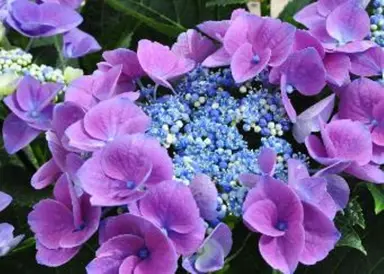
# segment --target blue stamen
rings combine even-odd
[[[127,181],[126,183],[126,187],[129,189],[133,189],[135,186],[136,185],[134,181]]]
[[[148,256],[149,258],[150,252],[146,247],[144,247],[140,249],[138,253],[138,257],[142,259],[146,259]]]
[[[260,60],[259,54],[258,56],[257,54],[253,56],[252,58],[252,62],[253,64],[257,64],[261,61]]]
[[[284,221],[279,221],[276,226],[276,230],[277,229],[281,231],[286,231],[288,227],[287,223]]]

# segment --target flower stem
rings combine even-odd
[[[226,259],[225,263],[228,263],[233,260],[242,252],[251,236],[252,236],[252,234],[250,231],[244,240],[240,248],[232,255]]]
[[[29,51],[31,48],[34,42],[34,38],[30,38],[28,43],[25,49],[25,52],[29,52]]]

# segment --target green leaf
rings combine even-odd
[[[25,250],[26,249],[30,248],[34,246],[36,242],[34,237],[30,237],[30,238],[25,239],[21,244],[11,251],[11,255]]]
[[[384,210],[384,189],[382,185],[376,185],[368,183],[366,185],[372,195],[375,205],[374,211],[375,209],[375,214],[378,214]]]
[[[210,0],[212,1],[208,1],[206,4],[207,7],[216,6],[223,6],[237,4],[243,4],[249,2],[249,0]]]
[[[106,2],[112,7],[117,10],[133,17],[155,30],[171,37],[177,37],[179,33],[184,31],[187,29],[181,25],[177,22],[170,18],[147,5],[143,1],[127,0],[107,0]]]
[[[337,246],[344,246],[354,248],[360,251],[365,255],[367,255],[367,253],[362,243],[362,241],[359,235],[358,234],[353,228],[349,228],[348,230],[342,231],[342,237],[337,244]]]
[[[315,2],[312,0],[292,0],[294,1],[290,1],[281,13],[280,12],[279,18],[283,21],[291,23],[295,25],[299,25],[298,24],[293,18],[296,13],[306,6],[312,2]]]

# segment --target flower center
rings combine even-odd
[[[145,258],[149,257],[150,253],[148,249],[145,247],[144,247],[140,249],[138,253],[138,257],[142,259],[147,259]]]
[[[33,118],[37,118],[39,116],[39,112],[35,110],[30,112],[30,116]]]
[[[74,232],[78,232],[84,230],[86,226],[86,224],[85,223],[81,223],[74,231]]]
[[[127,181],[126,183],[126,187],[129,189],[134,189],[135,185],[136,185],[134,181]]]
[[[287,223],[284,221],[279,221],[276,226],[276,230],[277,229],[281,231],[286,231],[288,227]]]
[[[294,87],[293,86],[288,84],[287,86],[286,84],[286,92],[289,94],[293,93],[294,89]]]
[[[257,54],[253,56],[252,58],[252,62],[253,64],[257,64],[261,61],[260,60],[259,54],[258,56]]]

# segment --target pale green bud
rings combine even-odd
[[[64,71],[64,79],[66,83],[69,83],[78,78],[82,76],[83,76],[83,70],[74,68],[72,67],[66,67]]]
[[[10,73],[7,73],[0,75],[0,98],[4,97],[12,93],[16,90],[20,78],[21,77],[16,74],[12,72],[8,72]]]

